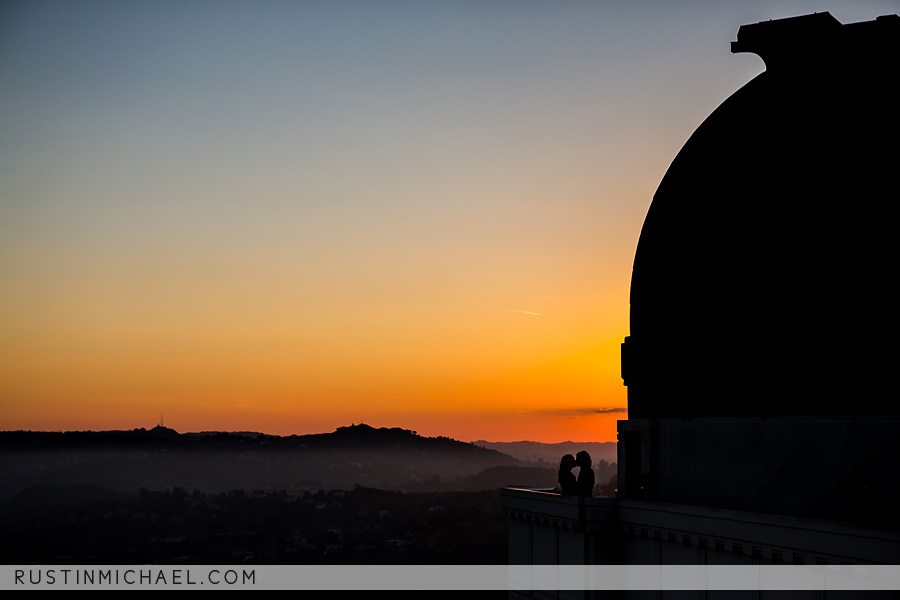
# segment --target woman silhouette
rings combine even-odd
[[[576,484],[576,478],[572,471],[576,464],[576,459],[572,454],[567,454],[562,457],[559,468],[558,475],[558,480],[560,493],[564,495],[576,495],[577,491]]]

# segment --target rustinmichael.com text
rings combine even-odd
[[[28,567],[14,570],[14,585],[23,587],[38,586],[65,586],[69,587],[90,586],[133,586],[137,587],[182,586],[253,586],[256,582],[256,574],[254,570],[197,567],[191,568],[140,568],[136,567],[120,568],[116,567],[104,568],[52,568]]]

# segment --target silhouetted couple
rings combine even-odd
[[[560,463],[558,478],[560,493],[564,495],[570,495],[592,497],[595,479],[594,473],[591,467],[591,458],[588,452],[580,451],[573,457],[570,453],[563,456]],[[580,467],[577,479],[572,470],[576,465]]]

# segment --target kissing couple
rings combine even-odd
[[[574,456],[567,454],[563,456],[560,463],[558,475],[559,491],[562,495],[570,495],[592,497],[595,479],[594,473],[591,467],[591,457],[587,451],[580,451]],[[577,479],[572,470],[576,465],[580,467]]]

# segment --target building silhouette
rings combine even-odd
[[[655,195],[643,225],[634,260],[631,293],[630,335],[622,343],[622,375],[628,390],[628,418],[618,424],[618,490],[616,498],[571,499],[540,490],[504,489],[504,508],[509,520],[511,564],[900,564],[900,411],[894,378],[896,319],[896,225],[888,209],[898,198],[900,123],[900,16],[890,15],[862,23],[842,24],[827,12],[741,26],[730,50],[759,54],[767,69],[723,102],[694,132],[672,162]]]

